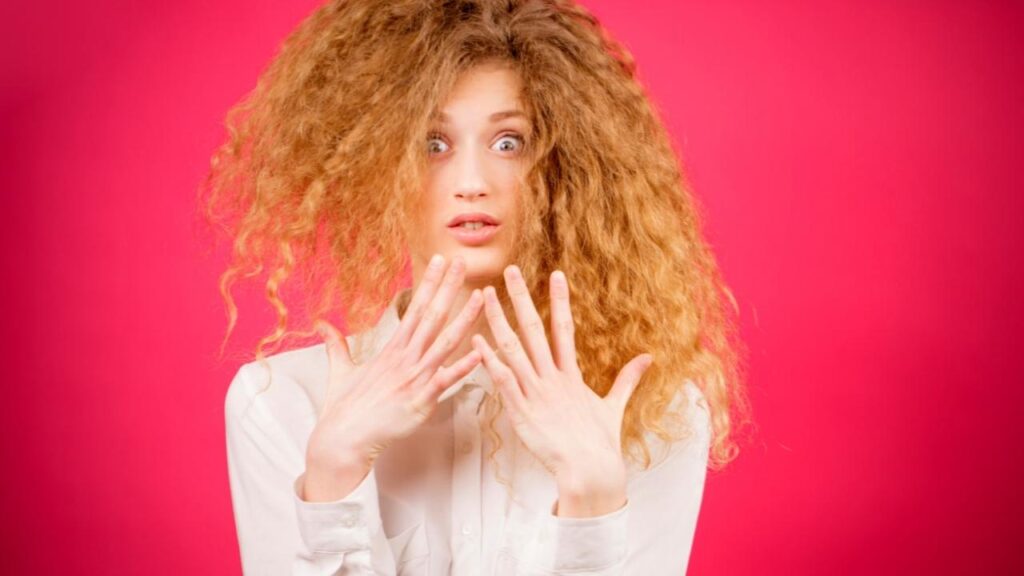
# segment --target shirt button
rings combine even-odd
[[[461,530],[463,535],[467,535],[467,536],[471,534],[472,530],[471,526],[467,523],[462,525],[462,529]]]
[[[460,445],[460,452],[463,454],[469,454],[472,450],[473,446],[470,441],[463,441]]]

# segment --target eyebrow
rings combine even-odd
[[[490,115],[489,119],[492,123],[506,118],[515,117],[519,117],[526,118],[526,114],[520,110],[506,110],[504,111],[496,112]],[[434,117],[440,119],[440,121],[445,123],[450,121],[450,116],[443,112],[441,112],[434,115]]]

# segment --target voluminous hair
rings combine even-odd
[[[486,63],[506,66],[518,75],[532,128],[527,147],[514,261],[522,270],[544,323],[550,326],[549,277],[558,268],[569,278],[579,366],[589,387],[603,397],[622,366],[636,355],[647,351],[655,357],[629,402],[622,429],[623,451],[651,464],[644,434],[651,430],[664,440],[682,440],[689,432],[668,406],[688,378],[702,391],[712,427],[710,465],[721,468],[737,454],[736,430],[747,413],[734,299],[703,236],[700,213],[667,132],[638,79],[633,58],[586,9],[566,0],[335,0],[320,6],[289,35],[255,87],[227,115],[228,138],[212,157],[202,202],[207,218],[228,233],[233,257],[219,284],[229,312],[226,340],[238,319],[230,288],[237,279],[265,276],[266,295],[278,318],[275,329],[259,341],[255,356],[262,359],[294,335],[311,336],[314,319],[340,313],[349,334],[370,328],[396,293],[408,286],[409,243],[415,241],[417,205],[428,161],[426,139],[432,119],[463,72]],[[301,287],[310,321],[295,329],[283,291],[288,282]],[[511,310],[504,291],[499,289],[506,310]]]

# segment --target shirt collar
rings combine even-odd
[[[412,289],[406,288],[395,295],[374,327],[369,330],[372,340],[370,344],[370,356],[375,355],[387,342],[397,330],[400,322],[398,314],[398,304],[404,294]],[[439,403],[453,396],[465,387],[471,396],[482,399],[482,394],[475,391],[478,389],[487,394],[493,394],[493,384],[488,371],[481,361],[471,372],[443,392],[438,399]]]

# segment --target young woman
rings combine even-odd
[[[234,260],[221,281],[234,327],[236,314],[229,288],[236,277],[267,273],[266,292],[278,315],[278,329],[260,342],[255,360],[241,365],[226,394],[226,415],[230,484],[244,572],[250,574],[528,575],[533,574],[669,575],[685,573],[708,468],[722,466],[735,455],[733,416],[743,412],[737,340],[727,304],[732,299],[701,231],[697,204],[685,185],[668,137],[635,76],[632,59],[583,8],[565,0],[338,0],[320,7],[291,34],[254,91],[229,114],[231,137],[213,158],[207,206],[233,237]],[[297,276],[313,323],[291,330],[283,289]],[[324,342],[267,354],[292,334],[310,337],[317,329]],[[339,310],[346,320],[346,336],[326,318]]]

